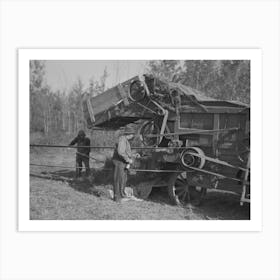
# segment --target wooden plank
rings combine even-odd
[[[217,157],[217,153],[218,153],[217,149],[217,145],[219,137],[219,131],[218,131],[213,134],[212,143],[213,154],[216,158]],[[220,115],[218,114],[214,114],[213,124],[213,128],[214,132],[215,130],[219,130],[220,124]]]
[[[112,107],[114,107],[122,98],[116,86],[113,88],[95,97],[91,98],[91,104],[95,112],[95,114],[97,114],[105,111]]]
[[[248,155],[247,165],[246,166],[247,170],[245,172],[244,181],[243,179],[242,186],[242,194],[240,202],[241,206],[243,205],[243,202],[250,202],[250,200],[248,201],[246,201],[246,197],[247,183],[249,175],[250,163],[250,152]]]
[[[213,129],[213,114],[197,113],[181,113],[180,116],[180,124],[179,128],[182,129],[186,129],[190,128],[195,129],[202,129],[209,130]]]
[[[87,107],[91,122],[93,123],[95,122],[95,118],[93,109],[89,98],[86,100]]]
[[[137,75],[129,80],[116,86],[115,86],[96,96],[91,98],[90,101],[94,110],[95,114],[101,113],[113,107],[117,104],[124,99],[128,97],[128,93],[129,87],[132,81],[138,79]],[[127,103],[124,105],[128,105]]]
[[[246,108],[229,107],[217,106],[205,106],[205,107],[207,110],[207,112],[203,112],[202,110],[197,107],[189,106],[183,106],[180,108],[180,112],[183,113],[198,113],[202,114],[215,113],[235,113],[233,114],[239,113],[246,114],[246,110],[249,110]]]
[[[125,91],[122,85],[120,83],[117,87],[124,103],[126,107],[127,105],[128,107],[129,103],[127,96],[129,95],[125,92]]]

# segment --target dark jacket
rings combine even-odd
[[[113,156],[113,159],[126,163],[128,163],[130,158],[132,158],[132,154],[130,144],[128,140],[127,140],[125,136],[120,136],[117,144],[116,145]]]
[[[84,154],[88,156],[90,152],[90,139],[88,137],[84,137],[82,138],[78,136],[73,139],[73,140],[70,144],[70,145],[74,145],[77,144],[77,151],[82,154]]]

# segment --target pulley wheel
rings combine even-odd
[[[188,167],[203,168],[203,167],[205,164],[205,155],[202,149],[195,147],[191,147],[187,149],[181,154],[181,162],[184,167]],[[191,155],[193,154],[197,154],[197,156],[195,155]]]
[[[131,100],[135,102],[139,102],[139,101],[143,100],[146,95],[146,91],[144,86],[142,82],[138,80],[136,80],[132,82],[129,89],[129,96]]]

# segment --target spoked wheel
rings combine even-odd
[[[184,206],[189,203],[195,206],[196,206],[200,205],[203,198],[206,194],[207,190],[208,189],[194,186],[190,186],[187,181],[187,175],[186,171],[181,173],[175,173],[171,177],[169,181],[168,188],[168,192],[171,202],[176,205],[180,206]]]
[[[145,147],[146,146],[155,146],[159,144],[159,136],[157,137],[149,137],[149,135],[154,134],[156,135],[160,133],[160,129],[158,125],[152,120],[147,122],[142,126],[140,130],[140,134],[142,137],[142,141]]]
[[[160,144],[160,136],[157,136],[151,137],[152,134],[156,135],[160,134],[160,130],[161,130],[159,126],[155,120],[151,120],[146,122],[141,126],[139,133],[140,134],[142,139],[142,144],[143,142],[144,146],[156,146]],[[169,129],[168,125],[166,125],[164,133],[168,134],[169,132],[170,134],[170,129]],[[170,140],[174,137],[172,136],[164,136],[163,138],[167,140]]]

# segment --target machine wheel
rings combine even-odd
[[[143,199],[147,199],[149,196],[152,190],[152,184],[151,184],[148,182],[144,182],[137,184],[134,188],[134,195],[139,198]]]
[[[148,135],[156,134],[154,135],[160,134],[160,129],[159,125],[154,121],[156,120],[150,120],[143,123],[143,124],[140,129],[139,134],[140,134],[142,139],[142,144],[143,142],[144,146],[156,146],[160,144],[160,136],[154,137],[149,137]],[[168,125],[166,125],[164,134],[165,133],[170,133],[170,129],[169,129]],[[167,142],[172,139],[173,136],[165,136],[164,139],[166,138]]]
[[[184,167],[190,167],[203,168],[205,164],[205,155],[202,149],[195,147],[190,147],[183,151],[183,152],[181,155],[181,161]],[[192,155],[191,153],[196,154],[198,155],[196,156]]]
[[[129,96],[131,100],[135,102],[139,102],[144,99],[146,95],[146,91],[144,86],[142,82],[138,80],[136,80],[132,82],[129,89]]]
[[[208,189],[194,186],[190,186],[187,181],[187,175],[186,171],[181,173],[174,173],[170,178],[168,185],[168,192],[171,202],[176,205],[180,206],[184,206],[188,203],[190,203],[195,206],[197,206],[201,204],[202,200],[206,194],[207,190]]]
[[[158,134],[160,133],[160,129],[156,123],[152,120],[145,123],[144,124],[141,128],[140,130],[140,134],[142,137],[142,141],[145,147],[146,146],[154,146],[158,145],[159,141],[159,137],[149,137],[145,135]]]

